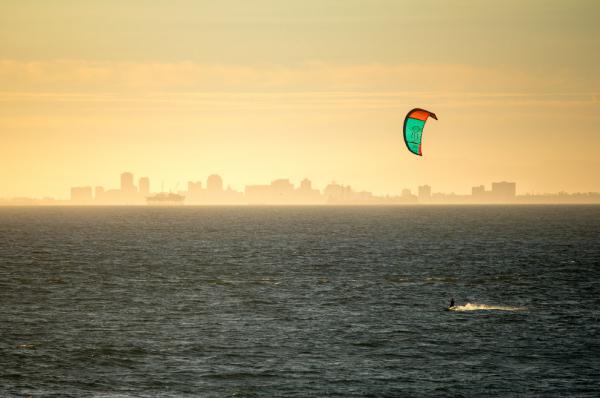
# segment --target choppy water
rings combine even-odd
[[[311,208],[0,208],[0,396],[113,397],[369,397],[401,396],[531,397],[600,396],[600,206],[458,207]],[[451,296],[455,298],[458,311],[444,311]]]

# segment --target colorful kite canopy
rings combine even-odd
[[[415,108],[408,112],[404,121],[404,128],[403,130],[405,142],[409,150],[416,155],[422,156],[421,146],[423,129],[426,121],[430,115],[433,119],[438,120],[435,114],[426,110],[418,108]]]

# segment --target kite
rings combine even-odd
[[[426,121],[430,116],[437,121],[437,116],[433,113],[423,109],[415,108],[408,112],[405,118],[403,132],[405,142],[409,151],[417,155],[422,156],[421,146],[423,129]]]

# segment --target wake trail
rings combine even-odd
[[[474,311],[480,311],[484,310],[487,311],[491,310],[500,311],[522,311],[527,309],[523,307],[519,307],[496,305],[490,305],[474,303],[466,303],[468,304],[455,306],[450,308],[451,311],[461,312]]]

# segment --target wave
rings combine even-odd
[[[451,311],[463,312],[470,311],[494,310],[499,311],[521,311],[526,309],[522,307],[517,307],[497,305],[490,305],[474,303],[468,303],[464,305],[458,305],[450,308]]]

